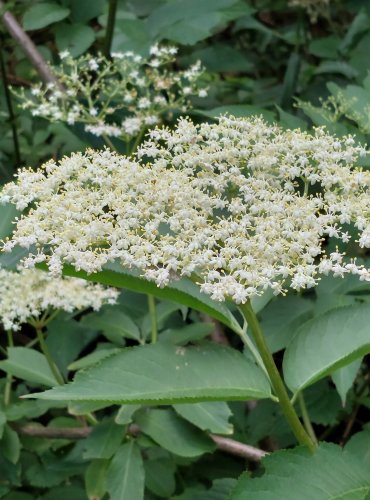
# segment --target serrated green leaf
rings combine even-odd
[[[140,414],[136,417],[136,421],[140,427],[141,431],[146,434],[163,448],[177,455],[185,457],[196,457],[215,449],[215,445],[209,437],[201,431],[180,417],[171,409],[153,409]]]
[[[29,401],[22,400],[6,407],[5,410],[6,416],[8,421],[14,421],[19,420],[26,417],[30,419],[36,418],[44,414],[51,408],[61,408],[65,406],[64,402],[55,402],[39,400]]]
[[[277,499],[292,500],[333,500],[337,499],[356,500],[364,500],[366,495],[370,490],[370,478],[367,466],[350,453],[342,450],[339,446],[324,443],[317,450],[312,456],[306,449],[298,448],[291,450],[278,451],[262,460],[266,470],[263,476],[251,479],[246,473],[241,477],[231,495],[229,500],[273,500]]]
[[[99,499],[103,497],[106,491],[106,475],[109,462],[108,460],[102,460],[97,459],[90,462],[86,470],[84,478],[85,480],[85,488],[89,499],[97,498]]]
[[[352,66],[346,62],[337,60],[324,60],[315,68],[314,72],[316,75],[325,74],[329,73],[340,74],[350,79],[352,79],[358,76],[358,71]]]
[[[83,456],[84,459],[109,459],[118,449],[122,441],[124,435],[121,427],[111,421],[103,422],[94,427],[90,435],[85,440]]]
[[[216,302],[212,300],[206,295],[200,292],[199,287],[189,280],[185,278],[178,281],[174,281],[168,286],[164,288],[159,288],[154,282],[150,282],[142,278],[138,271],[125,269],[116,262],[105,266],[103,271],[95,273],[89,275],[82,271],[77,271],[71,266],[65,266],[62,272],[66,275],[78,277],[94,282],[100,283],[118,288],[126,288],[133,291],[149,294],[159,298],[166,299],[182,304],[209,315],[218,320],[236,332],[241,332],[240,325],[225,304]],[[44,268],[46,266],[38,266]]]
[[[203,430],[209,431],[216,434],[233,434],[233,426],[229,422],[229,418],[231,417],[232,413],[226,402],[220,402],[209,402],[189,404],[180,404],[174,405],[175,411],[181,416],[196,426]]]
[[[155,344],[125,349],[120,353],[102,361],[99,365],[78,373],[73,382],[42,393],[33,394],[28,396],[51,400],[88,401],[108,401],[121,404],[127,403],[168,404],[183,402],[190,402],[226,400],[239,400],[266,398],[270,396],[270,385],[262,370],[244,357],[242,353],[227,347],[210,343],[202,346],[180,347],[162,342]]]
[[[253,10],[248,5],[238,0],[212,0],[211,4],[208,0],[174,0],[158,7],[148,18],[148,28],[154,38],[160,37],[168,39],[178,43],[189,44],[193,44],[207,37],[220,25],[234,19],[250,14]]]
[[[217,479],[212,482],[212,487],[206,490],[203,485],[198,485],[194,487],[186,488],[182,494],[174,496],[172,500],[223,500],[227,499],[228,500],[232,489],[236,483],[236,479],[230,478],[223,478],[221,479]]]
[[[93,365],[98,363],[105,358],[109,357],[111,355],[116,354],[121,351],[121,348],[116,347],[107,343],[102,346],[98,348],[93,352],[75,361],[68,366],[68,369],[73,371],[82,369],[87,368]]]
[[[338,49],[341,39],[336,35],[329,35],[329,36],[313,39],[309,44],[309,52],[314,55],[321,58],[335,59],[338,54]]]
[[[73,24],[61,23],[55,26],[54,30],[57,46],[59,51],[68,50],[73,57],[76,57],[84,53],[95,41],[95,31],[89,26],[79,23]]]
[[[313,423],[321,425],[331,426],[335,425],[339,418],[340,412],[343,408],[339,395],[328,379],[324,379],[305,389],[304,394],[304,399],[310,420]],[[301,415],[300,408],[297,408],[299,414]]]
[[[341,398],[343,406],[344,404],[345,406],[347,394],[350,389],[351,388],[356,377],[362,362],[362,357],[345,366],[337,370],[331,375],[332,379]]]
[[[370,19],[366,12],[362,9],[355,17],[352,22],[347,32],[343,38],[339,46],[339,51],[342,53],[346,53],[351,47],[356,39],[358,39],[361,34],[368,31]]]
[[[15,207],[15,205],[9,204],[4,205],[0,205],[0,240],[4,239],[12,233],[15,226],[14,221],[16,217],[20,213]]]
[[[87,500],[87,498],[84,490],[77,486],[71,485],[69,486],[62,486],[55,488],[53,488],[45,494],[43,495],[42,500]]]
[[[22,347],[11,347],[7,349],[8,355],[8,359],[0,362],[0,369],[5,371],[16,377],[29,382],[53,387],[58,384],[50,368],[44,355],[33,349]]]
[[[85,415],[88,413],[97,411],[107,407],[112,406],[108,403],[104,402],[76,402],[76,401],[69,404],[68,405],[68,413],[72,415]]]
[[[146,486],[151,492],[160,497],[168,499],[172,497],[176,487],[175,474],[176,468],[174,463],[171,459],[165,458],[161,458],[153,460],[147,460],[144,462],[145,474],[145,482]]]
[[[95,0],[92,3],[91,0],[68,0],[67,4],[68,4],[71,9],[71,18],[76,22],[80,22],[84,23],[100,15],[104,10],[106,5],[105,0]]]
[[[20,441],[18,435],[10,426],[6,424],[3,431],[3,435],[0,442],[0,448],[2,453],[4,457],[12,463],[15,464],[18,462],[20,454],[20,447],[21,449]]]
[[[309,385],[370,352],[370,337],[369,333],[370,317],[370,307],[366,304],[355,306],[345,307],[332,310],[305,323],[299,330],[286,349],[283,362],[284,378],[290,389],[295,392],[301,390]]]
[[[116,307],[110,309],[106,309],[100,313],[92,313],[86,316],[83,320],[83,324],[90,326],[102,331],[106,338],[111,341],[120,345],[122,345],[122,338],[128,338],[140,341],[140,331],[138,327],[130,317],[122,311],[121,311]]]
[[[288,129],[295,129],[299,128],[302,130],[306,130],[307,128],[307,122],[295,115],[285,111],[277,105],[276,106],[276,107],[279,113],[279,124]]]
[[[86,326],[82,323],[71,319],[68,320],[59,316],[55,320],[48,324],[46,343],[49,349],[51,356],[61,372],[67,376],[67,367],[91,341],[93,341],[97,335],[97,329]]]
[[[132,418],[134,414],[141,406],[142,405],[136,405],[132,404],[130,405],[122,405],[118,411],[117,416],[116,414],[115,420],[116,424],[121,425],[126,425],[132,422]]]
[[[0,410],[0,440],[2,437],[4,432],[4,428],[7,420],[6,415],[3,411]]]
[[[144,496],[144,472],[143,463],[139,449],[133,440],[126,444],[122,445],[114,456],[110,465],[107,471],[106,486],[112,500],[142,500]]]
[[[26,474],[27,478],[31,485],[38,487],[45,488],[56,486],[62,483],[68,478],[79,475],[85,471],[85,465],[81,459],[69,459],[68,455],[64,458],[48,451],[40,456],[40,462],[35,460],[33,464],[27,469]],[[48,496],[49,500],[53,492],[54,493],[58,490],[53,488]],[[55,494],[55,498],[62,498],[60,494]],[[71,497],[67,496],[66,498],[75,498],[71,491]],[[76,426],[71,418],[72,427]],[[66,425],[62,423],[61,421],[62,427]]]
[[[23,26],[26,31],[40,29],[64,19],[69,15],[70,11],[69,9],[62,6],[55,2],[47,2],[43,3],[37,3],[29,7],[24,14],[23,19]]]
[[[344,448],[346,450],[356,456],[366,467],[370,467],[370,430],[365,430],[355,434],[349,439]]]
[[[160,333],[160,340],[172,343],[178,345],[183,345],[193,341],[197,341],[201,340],[210,334],[214,329],[214,325],[210,323],[201,322],[188,325],[181,328],[172,329],[172,328],[165,330]]]
[[[293,51],[290,55],[287,64],[283,82],[280,101],[280,105],[285,108],[291,105],[293,97],[294,96],[299,74],[301,65],[301,56],[297,51]]]
[[[289,342],[295,334],[299,326],[312,317],[313,305],[312,301],[298,296],[290,296],[286,297],[280,297],[276,298],[269,303],[260,314],[261,324],[269,349],[274,353],[286,347]]]

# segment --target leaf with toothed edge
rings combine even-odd
[[[200,291],[199,287],[189,279],[183,278],[173,281],[167,286],[163,288],[158,287],[155,283],[147,280],[141,276],[139,271],[122,267],[117,261],[106,265],[102,271],[90,274],[83,271],[77,271],[72,265],[65,265],[63,269],[63,274],[69,276],[78,277],[90,281],[118,288],[125,288],[132,291],[143,293],[150,294],[156,297],[173,301],[209,315],[216,319],[236,332],[240,334],[241,328],[238,322],[226,305],[225,303],[215,302],[208,296]],[[37,267],[46,270],[47,268],[46,264],[38,264]]]
[[[210,343],[199,346],[181,347],[161,342],[156,344],[127,348],[121,352],[104,359],[100,363],[84,371],[78,372],[73,382],[47,391],[26,396],[49,400],[88,401],[108,401],[114,404],[168,404],[207,401],[219,401],[269,398],[271,394],[270,384],[262,370],[244,357],[242,353],[232,348]]]

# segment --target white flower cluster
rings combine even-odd
[[[370,271],[352,261],[346,262],[343,254],[336,252],[325,254],[324,238],[331,237],[347,243],[350,237],[343,227],[352,221],[358,229],[360,246],[370,248],[369,193],[370,173],[354,167],[357,157],[366,153],[350,136],[340,139],[329,135],[322,129],[316,129],[312,135],[298,130],[288,131],[266,123],[260,118],[238,118],[223,116],[218,123],[195,125],[188,119],[181,119],[175,130],[157,129],[151,131],[149,140],[139,149],[137,161],[106,151],[71,155],[57,164],[51,161],[37,171],[25,170],[19,171],[17,181],[4,186],[0,200],[15,203],[19,209],[31,208],[19,219],[12,239],[4,243],[4,249],[10,251],[16,244],[27,248],[36,244],[37,251],[25,259],[26,267],[45,260],[53,274],[60,275],[64,262],[91,273],[99,270],[108,262],[118,258],[124,266],[139,268],[147,279],[154,280],[158,286],[165,286],[173,276],[189,276],[200,284],[202,291],[219,301],[230,298],[238,304],[270,287],[277,295],[290,286],[296,290],[317,285],[320,273],[342,276],[347,273],[357,274],[361,280],[370,280]]]
[[[47,273],[37,269],[24,269],[18,272],[0,269],[0,320],[6,330],[18,330],[21,324],[33,320],[37,320],[41,315],[58,309],[70,312],[91,307],[95,310],[100,309],[103,304],[114,304],[118,296],[118,290],[111,288],[105,288],[100,285],[89,283],[85,280],[74,278],[54,278]]]
[[[34,87],[31,91],[31,96],[22,89],[18,94],[24,109],[30,109],[34,116],[40,116],[52,121],[63,121],[71,125],[77,122],[85,124],[85,130],[97,136],[105,136],[120,137],[127,142],[141,131],[160,122],[165,112],[175,109],[185,110],[190,108],[189,96],[205,97],[207,93],[199,81],[203,71],[199,62],[184,71],[171,71],[170,66],[177,51],[176,47],[160,47],[156,45],[151,48],[149,57],[145,58],[132,52],[113,53],[111,61],[100,55],[95,57],[89,54],[75,59],[66,51],[61,53],[62,65],[52,68],[64,90],[52,84]]]
[[[312,23],[316,23],[319,16],[323,16],[327,17],[330,4],[330,0],[289,0],[288,5],[292,7],[300,7],[306,11]]]
[[[328,96],[327,100],[321,100],[319,106],[314,106],[312,103],[298,100],[296,106],[309,116],[313,114],[322,117],[325,122],[334,124],[346,120],[354,123],[362,134],[370,134],[370,91],[369,94],[369,104],[364,104],[364,101],[359,102],[357,95],[350,95],[349,97],[351,86],[343,89],[337,87],[334,93]]]

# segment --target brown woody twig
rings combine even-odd
[[[24,425],[14,425],[13,427],[16,432],[21,435],[53,439],[84,439],[92,432],[93,428],[89,426],[69,428],[62,428],[38,426],[31,424]],[[209,434],[210,437],[221,451],[253,461],[258,462],[268,453],[265,451],[229,438],[213,434]],[[128,433],[131,435],[136,435],[140,432],[140,428],[135,424],[131,424],[128,429]]]
[[[50,69],[47,63],[41,55],[32,40],[25,32],[11,12],[4,10],[5,8],[4,2],[0,0],[0,8],[2,21],[10,34],[17,42],[23,50],[32,64],[39,74],[42,80],[46,83],[52,83],[60,86],[57,79]]]

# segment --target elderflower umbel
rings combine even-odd
[[[70,312],[91,307],[96,311],[104,304],[114,304],[118,296],[118,290],[111,288],[105,288],[100,285],[92,284],[78,278],[53,278],[49,274],[37,269],[23,269],[19,273],[0,268],[0,320],[7,330],[18,330],[21,324],[32,320],[36,320],[45,312],[59,309]]]
[[[52,84],[32,88],[29,96],[24,90],[16,93],[21,100],[23,109],[29,109],[34,116],[40,116],[51,121],[64,121],[71,125],[77,122],[85,123],[85,130],[97,136],[107,136],[118,137],[127,141],[149,126],[160,122],[163,115],[172,109],[187,109],[192,106],[188,98],[192,96],[206,97],[207,93],[199,81],[203,71],[199,62],[184,71],[171,71],[171,65],[174,61],[177,49],[173,47],[160,47],[156,45],[150,49],[150,56],[145,58],[131,52],[113,53],[111,61],[100,55],[96,56],[88,55],[75,59],[66,51],[60,52],[61,66],[52,68],[63,90]]]
[[[12,238],[4,243],[4,249],[9,251],[16,245],[28,248],[34,244],[38,250],[24,260],[26,267],[45,260],[53,275],[60,275],[64,262],[90,273],[98,271],[107,263],[117,259],[126,267],[139,269],[145,277],[162,288],[175,276],[189,276],[199,284],[203,292],[220,301],[230,298],[238,304],[270,287],[277,295],[290,286],[297,290],[316,285],[321,273],[341,276],[347,273],[357,274],[361,280],[370,280],[370,271],[352,261],[347,262],[340,252],[327,253],[322,244],[326,235],[346,243],[350,238],[343,226],[352,221],[358,229],[360,246],[370,248],[369,197],[370,173],[354,167],[357,157],[366,152],[348,136],[341,139],[329,135],[322,129],[315,129],[313,135],[297,130],[287,130],[266,123],[260,118],[236,118],[225,115],[216,123],[195,125],[188,119],[180,119],[175,130],[157,129],[151,131],[147,142],[139,149],[136,161],[107,151],[76,154],[65,158],[58,164],[51,161],[37,171],[20,170],[17,181],[4,186],[0,200],[14,203],[20,210],[31,207],[19,220]]]

